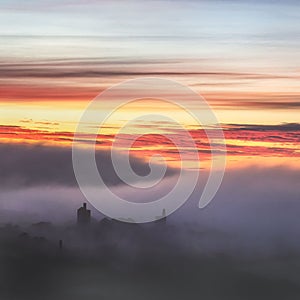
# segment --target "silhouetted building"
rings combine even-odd
[[[85,225],[90,224],[91,220],[91,211],[87,209],[87,207],[86,203],[83,203],[83,206],[78,209],[77,212],[77,224],[81,225]]]
[[[43,228],[48,229],[50,229],[48,228],[52,226],[51,222],[47,222],[41,221],[43,222],[40,222],[32,224],[32,226],[38,228]]]
[[[162,224],[164,224],[165,225],[167,220],[166,211],[164,208],[162,211],[162,215],[158,217],[156,217],[156,219],[155,223]]]
[[[31,225],[31,228],[35,234],[42,235],[47,235],[47,233],[51,231],[52,227],[52,224],[49,222],[39,222]]]

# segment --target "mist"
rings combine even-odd
[[[70,171],[70,160],[61,159],[71,153],[56,149],[46,150],[33,147],[15,151],[13,156],[26,158],[25,162],[21,159],[10,169],[5,167],[1,170],[2,184],[6,186],[0,190],[0,262],[2,267],[0,274],[0,296],[4,299],[41,299],[78,300],[88,293],[88,299],[142,299],[150,299],[163,297],[167,299],[181,299],[188,294],[191,298],[218,299],[297,299],[300,294],[300,256],[299,222],[300,204],[298,183],[300,179],[300,170],[281,166],[265,168],[255,165],[237,169],[227,169],[221,186],[213,200],[203,209],[198,209],[198,203],[208,175],[206,171],[201,171],[199,183],[186,203],[163,221],[146,224],[129,224],[108,218],[87,203],[92,215],[91,225],[85,229],[78,226],[76,218],[77,209],[86,201]],[[115,180],[115,174],[106,171],[108,187],[117,194],[132,202],[148,202],[159,198],[170,191],[178,179],[178,172],[172,169],[157,186],[146,189],[133,188]],[[146,175],[149,167],[144,161],[133,161]],[[60,162],[59,166],[46,159],[53,151]],[[52,171],[48,174],[42,174],[36,181],[34,170],[48,171],[48,166]],[[58,166],[62,171],[57,179],[54,175]],[[38,167],[32,163],[38,158],[41,163]],[[3,159],[4,166],[10,164]],[[13,182],[17,178],[20,185]],[[117,283],[118,289],[112,288]]]

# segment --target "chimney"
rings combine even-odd
[[[59,240],[59,250],[62,250],[63,246],[63,240]]]
[[[83,203],[83,207],[86,211],[87,207],[87,204],[85,203]]]

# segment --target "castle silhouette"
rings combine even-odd
[[[87,225],[91,223],[91,210],[87,209],[87,203],[83,203],[83,206],[78,209],[77,212],[77,224],[81,226],[83,225]],[[161,216],[157,216],[155,221],[154,221],[155,223],[166,224],[166,218],[167,220],[166,214],[166,210],[164,209],[162,210],[162,214]],[[134,220],[131,220],[133,224],[134,222],[135,224]]]

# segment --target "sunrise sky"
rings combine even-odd
[[[300,299],[300,19],[300,0],[0,0],[0,300],[137,299],[238,299],[291,300]],[[123,106],[126,97],[136,100]],[[216,118],[208,118],[213,110]],[[128,84],[123,90],[117,87]]]
[[[144,77],[159,77],[172,79],[189,86],[204,97],[215,112],[224,130],[227,146],[228,167],[239,167],[253,163],[286,165],[300,167],[300,125],[299,121],[300,105],[300,1],[245,1],[185,1],[181,0],[173,1],[111,1],[49,0],[41,1],[1,0],[0,5],[0,107],[1,111],[0,142],[4,144],[34,143],[70,147],[77,122],[87,104],[103,90],[125,80]],[[109,122],[99,136],[99,147],[109,147],[121,122],[128,120],[141,113],[168,111],[177,116],[194,137],[202,159],[208,159],[209,148],[203,129],[182,114],[178,108],[158,105],[155,99],[147,99],[123,109]],[[170,124],[149,121],[142,125],[153,130],[153,134],[137,140],[132,152],[142,158],[157,152],[165,155],[170,163],[175,163],[178,158],[173,144],[158,134],[168,132],[180,137],[181,132]],[[88,143],[90,126],[97,126],[95,122],[88,123],[83,137]],[[140,123],[130,127],[127,134],[139,134]],[[108,110],[114,105],[108,102],[103,104],[103,110]],[[195,110],[199,109],[195,103]]]

